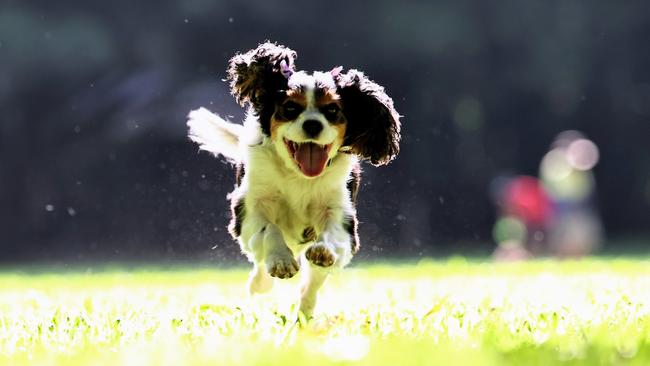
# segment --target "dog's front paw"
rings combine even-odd
[[[323,267],[329,267],[333,265],[337,258],[337,255],[333,251],[323,244],[314,244],[307,249],[305,253],[307,260],[315,265]]]
[[[283,279],[290,278],[294,276],[299,270],[299,266],[297,262],[293,257],[289,256],[274,256],[267,259],[267,264],[268,272],[271,276]]]

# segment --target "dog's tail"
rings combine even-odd
[[[187,124],[189,128],[188,134],[190,139],[199,144],[201,150],[208,151],[216,156],[221,155],[233,163],[237,163],[243,160],[240,144],[243,129],[242,125],[231,123],[223,119],[204,108],[200,108],[190,112],[188,116],[188,120]]]

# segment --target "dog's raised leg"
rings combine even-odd
[[[249,259],[254,265],[253,269],[249,275],[248,286],[250,294],[268,292],[273,286],[273,277],[282,278],[291,278],[298,272],[299,266],[291,251],[285,243],[281,233],[278,228],[269,223],[254,225],[245,225],[241,239],[242,250],[248,255]],[[249,222],[255,222],[253,219]]]
[[[283,279],[292,277],[299,271],[299,266],[291,250],[288,248],[280,231],[275,225],[267,224],[263,232],[264,237],[263,242],[264,262],[269,275]]]

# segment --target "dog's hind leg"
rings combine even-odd
[[[353,238],[346,228],[344,224],[336,220],[332,220],[316,243],[312,244],[305,252],[301,259],[303,263],[304,279],[302,290],[300,309],[307,318],[311,317],[317,301],[317,292],[326,280],[328,275],[332,270],[339,269],[348,264],[352,257],[352,242]]]
[[[253,268],[249,274],[248,283],[248,287],[249,293],[254,294],[268,292],[273,286],[273,279],[268,273],[265,262],[265,252],[264,243],[267,221],[256,215],[247,215],[241,225],[241,235],[238,239],[242,250],[253,264]]]
[[[273,279],[267,271],[264,261],[263,236],[264,238],[263,232],[260,232],[253,235],[250,239],[249,246],[252,256],[251,260],[253,261],[254,266],[249,275],[248,284],[248,289],[251,294],[262,293],[268,292],[273,286]]]
[[[327,279],[329,273],[329,269],[324,268],[309,262],[306,257],[302,257],[302,262],[303,272],[302,277],[303,281],[301,291],[301,295],[300,310],[307,319],[311,319],[317,300],[317,293]]]

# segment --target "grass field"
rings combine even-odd
[[[306,325],[296,324],[297,279],[277,283],[271,294],[250,298],[245,291],[246,269],[178,268],[164,270],[152,268],[128,269],[76,270],[28,272],[7,269],[0,274],[0,365],[182,365],[199,364],[276,365],[362,364],[369,365],[550,365],[554,364],[615,365],[650,365],[650,260],[594,259],[576,262],[538,261],[514,264],[493,264],[454,259],[434,262],[357,265],[333,276],[323,289],[314,319]]]

